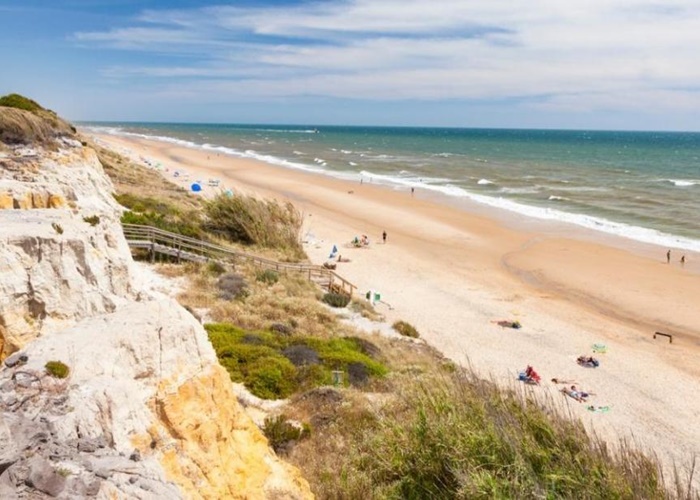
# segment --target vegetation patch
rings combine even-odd
[[[63,379],[69,375],[70,371],[69,367],[61,361],[48,361],[45,365],[46,372],[53,377]]]
[[[415,338],[419,338],[419,334],[416,328],[410,324],[404,321],[400,320],[395,322],[391,327],[400,334],[408,337]]]
[[[118,203],[130,210],[123,213],[121,219],[122,223],[152,226],[167,231],[198,239],[206,239],[207,235],[201,226],[201,215],[195,210],[183,211],[173,204],[152,198],[139,196],[132,194],[124,193],[114,196]]]
[[[256,273],[256,280],[263,283],[270,285],[277,283],[279,280],[279,272],[269,269],[265,269]]]
[[[83,221],[91,225],[92,226],[96,226],[100,221],[100,217],[96,215],[92,215],[94,216],[89,216],[83,217]]]
[[[207,264],[206,269],[209,274],[215,276],[220,276],[226,272],[226,267],[219,262],[215,261],[211,261]]]
[[[296,392],[332,383],[332,371],[337,370],[348,372],[351,366],[354,374],[363,373],[363,384],[374,378],[382,378],[387,372],[387,368],[381,363],[364,354],[353,339],[343,338],[324,339],[308,336],[282,336],[269,332],[248,332],[229,324],[205,324],[221,365],[226,368],[234,382],[243,382],[252,393],[259,397],[269,399],[285,398]]]
[[[246,282],[244,277],[238,274],[232,273],[228,273],[221,276],[218,280],[216,285],[219,292],[218,297],[224,300],[230,300],[239,299],[247,297],[249,293]]]
[[[347,306],[350,302],[350,297],[349,295],[331,292],[324,294],[323,299],[322,297],[323,302],[335,308],[343,308]]]
[[[275,417],[267,417],[264,422],[264,425],[262,429],[270,444],[277,453],[286,453],[294,443],[309,436],[311,432],[311,427],[307,424],[302,425],[301,427],[287,421],[285,415],[279,415]]]
[[[9,107],[13,108],[20,109],[34,113],[43,109],[38,103],[33,100],[18,94],[11,94],[0,97],[0,106]]]
[[[249,196],[228,196],[222,193],[207,203],[205,207],[207,218],[206,224],[208,229],[223,233],[232,241],[280,250],[293,260],[299,260],[306,257],[300,242],[299,237],[303,221],[301,213],[290,203],[280,203],[276,201],[262,200]]]
[[[55,232],[60,235],[61,233],[62,235],[64,231],[61,225],[55,222],[51,224],[51,225]]]
[[[520,395],[504,390],[473,375],[460,372],[455,375],[412,377],[397,381],[395,395],[380,408],[358,400],[351,405],[336,405],[329,417],[342,424],[319,428],[309,440],[295,446],[293,460],[311,481],[313,492],[321,498],[665,498],[656,465],[642,455],[627,448],[616,455],[598,439],[589,437],[580,423],[544,410],[536,403]],[[319,461],[309,454],[313,450],[323,453],[323,460]],[[332,427],[334,440],[327,439]]]

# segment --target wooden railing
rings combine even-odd
[[[356,287],[333,271],[318,265],[299,263],[285,263],[249,254],[230,248],[162,230],[152,226],[146,226],[131,224],[122,224],[125,237],[130,247],[147,249],[153,262],[157,253],[173,257],[179,262],[183,260],[200,262],[217,261],[234,265],[243,262],[248,262],[266,269],[270,269],[279,272],[296,272],[304,274],[309,280],[320,284],[331,291],[352,296]]]

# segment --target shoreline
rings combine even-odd
[[[385,302],[376,308],[391,322],[402,318],[417,327],[423,338],[457,363],[473,365],[480,374],[508,387],[527,364],[533,365],[545,378],[573,378],[597,395],[590,404],[613,406],[613,412],[603,415],[586,412],[583,405],[569,404],[571,412],[608,439],[643,435],[642,447],[656,451],[667,466],[673,460],[687,465],[692,454],[700,455],[700,430],[695,427],[700,405],[686,394],[700,390],[700,329],[694,304],[700,303],[699,257],[689,252],[686,267],[665,264],[665,249],[642,244],[619,248],[615,242],[595,241],[580,228],[544,230],[530,224],[519,230],[517,219],[473,213],[417,192],[415,196],[366,182],[362,184],[158,141],[130,137],[89,134],[118,152],[133,151],[133,158],[150,157],[167,166],[221,179],[223,185],[237,191],[290,200],[304,213],[305,249],[312,263],[323,263],[334,243],[349,263],[339,263],[337,272],[358,286],[359,295],[370,289],[380,291]],[[591,344],[603,342],[609,353],[600,355],[602,367],[592,370],[575,365],[576,356],[591,353]],[[499,319],[517,319],[524,325],[520,331],[503,329],[490,322]],[[358,234],[368,234],[372,243],[369,248],[355,249],[348,242]],[[673,344],[651,337],[655,330],[674,332]],[[381,244],[381,232],[388,232],[387,245]],[[556,387],[542,387],[554,396]]]

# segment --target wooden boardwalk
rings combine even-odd
[[[243,262],[247,262],[265,269],[269,269],[279,272],[295,272],[303,274],[311,281],[318,284],[327,290],[352,296],[356,287],[333,271],[318,265],[309,264],[280,262],[260,257],[222,246],[162,230],[154,227],[131,224],[121,224],[128,244],[132,248],[148,249],[152,263],[157,253],[175,258],[179,262],[183,261],[204,262],[215,261],[234,266]]]

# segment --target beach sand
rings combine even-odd
[[[629,437],[641,448],[656,453],[665,465],[689,464],[693,455],[700,455],[700,257],[688,251],[684,268],[678,262],[681,252],[673,251],[673,262],[666,264],[666,249],[559,224],[532,223],[512,214],[481,209],[471,210],[417,189],[414,194],[364,182],[345,181],[158,141],[100,134],[94,138],[117,152],[161,166],[171,181],[175,170],[190,172],[190,181],[203,180],[205,196],[225,187],[240,193],[290,200],[303,212],[305,248],[312,262],[323,264],[335,243],[346,262],[338,263],[337,272],[356,285],[361,295],[371,289],[381,293],[382,301],[376,308],[391,322],[401,319],[413,324],[424,339],[456,362],[473,366],[478,372],[505,386],[515,387],[518,372],[530,363],[543,376],[543,386],[524,389],[551,398],[613,444]],[[608,413],[591,413],[584,405],[560,394],[550,378],[576,379],[580,388],[596,393],[589,404],[611,407]],[[578,367],[576,357],[592,353],[602,364],[596,369]],[[349,244],[353,236],[369,235],[370,247],[356,249]],[[519,320],[523,329],[504,329],[491,321],[503,319]],[[607,353],[593,354],[592,344],[606,344]],[[655,331],[673,333],[673,343],[664,337],[652,338]],[[208,178],[222,179],[218,189],[206,186]],[[387,243],[382,245],[382,232],[387,231]]]

